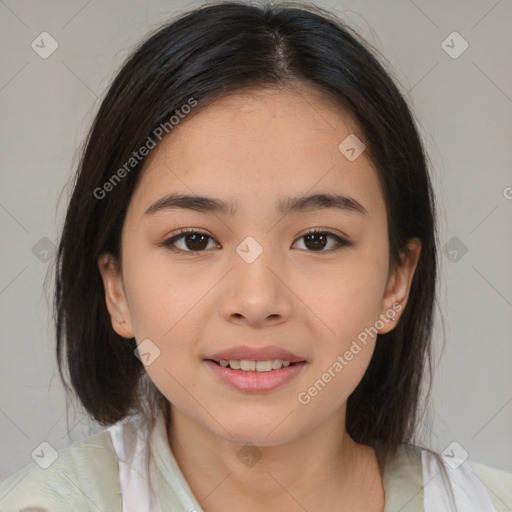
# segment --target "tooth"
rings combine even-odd
[[[240,362],[235,360],[230,360],[229,363],[230,368],[236,370],[240,369]]]
[[[281,369],[282,367],[286,367],[290,366],[291,362],[278,359],[272,360],[258,361],[244,360],[220,360],[219,363],[222,367],[226,367],[229,365],[230,368],[234,370],[250,371],[269,372],[269,371]]]
[[[268,360],[266,361],[260,361],[256,362],[256,370],[262,372],[267,372],[272,370],[272,361]]]
[[[240,368],[243,370],[248,371],[255,370],[256,368],[256,361],[242,360],[240,362]]]

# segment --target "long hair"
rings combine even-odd
[[[289,3],[271,4],[224,2],[202,6],[165,23],[151,34],[130,54],[116,75],[98,110],[81,154],[56,258],[56,285],[54,303],[59,374],[69,395],[76,395],[90,417],[106,427],[132,414],[141,413],[151,431],[158,410],[169,416],[171,404],[149,380],[140,360],[134,356],[136,341],[122,338],[112,329],[97,261],[99,255],[108,252],[121,261],[120,238],[126,212],[145,158],[135,162],[130,160],[152,133],[192,100],[198,102],[190,116],[223,95],[264,86],[284,87],[303,84],[311,86],[342,107],[359,124],[368,155],[378,174],[387,207],[390,265],[399,265],[401,252],[412,237],[420,237],[422,247],[406,307],[395,329],[379,337],[368,370],[347,401],[346,430],[355,441],[376,448],[379,464],[412,438],[417,424],[422,388],[428,369],[432,377],[431,351],[436,283],[436,236],[434,199],[425,152],[411,111],[390,74],[377,59],[377,52],[339,18],[313,5]],[[123,178],[112,182],[113,175],[124,166]],[[101,196],[107,182],[113,191]],[[64,375],[66,363],[69,374],[69,386]]]

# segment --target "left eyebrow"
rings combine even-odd
[[[355,212],[363,215],[368,216],[368,212],[364,206],[353,198],[339,194],[313,194],[306,196],[299,196],[282,199],[277,202],[276,210],[280,213],[284,215],[297,212],[308,212],[323,209],[337,209],[346,212]],[[205,196],[178,194],[169,194],[156,201],[145,211],[145,215],[150,215],[158,212],[178,209],[195,210],[193,211],[229,214],[231,216],[235,215],[238,206],[236,202],[232,201],[224,201],[220,199]]]

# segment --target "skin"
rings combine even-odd
[[[297,400],[299,393],[308,390],[336,360],[349,349],[353,340],[395,305],[405,308],[422,243],[411,239],[401,267],[390,267],[385,203],[375,169],[365,153],[350,162],[337,147],[352,132],[364,141],[363,133],[345,112],[310,88],[294,89],[258,89],[224,97],[185,119],[150,153],[130,203],[122,234],[122,269],[108,253],[98,259],[114,331],[139,343],[148,338],[160,349],[160,356],[145,368],[155,385],[172,402],[172,421],[168,428],[169,444],[192,491],[206,512],[241,509],[247,512],[349,510],[383,511],[384,491],[373,448],[355,443],[345,431],[346,400],[365,374],[377,339],[369,336],[367,345],[305,406]],[[261,346],[275,344],[302,356],[308,363],[292,381],[266,393],[245,393],[226,386],[208,368],[203,360],[219,350],[241,344]],[[278,198],[322,192],[348,195],[364,205],[369,215],[332,209],[282,215],[274,209]],[[172,210],[150,215],[143,214],[150,205],[170,192],[206,195],[239,202],[235,216],[184,210]],[[193,228],[209,234],[202,253],[191,253],[198,246],[182,238],[174,244],[189,254],[174,252],[160,244],[182,228]],[[314,227],[340,235],[353,243],[331,252],[337,241],[329,238],[319,250],[303,236]],[[246,262],[235,250],[248,235],[254,238],[264,251],[253,263]],[[236,455],[243,446],[261,459],[249,467]],[[383,334],[394,328],[400,316],[398,311],[395,322],[388,319],[378,331]]]

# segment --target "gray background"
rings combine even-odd
[[[374,1],[318,2],[345,19],[385,55],[417,117],[431,162],[433,179],[438,198],[441,243],[440,292],[436,334],[437,364],[431,407],[432,428],[423,427],[419,441],[441,453],[455,441],[455,451],[466,450],[471,460],[512,471],[512,229],[512,182],[510,141],[512,121],[511,1]],[[31,461],[31,455],[44,440],[58,450],[99,430],[79,409],[70,409],[67,424],[65,396],[57,373],[50,299],[43,288],[62,224],[70,189],[67,185],[77,162],[78,149],[112,77],[126,55],[145,34],[174,14],[198,6],[200,2],[138,1],[55,1],[51,2],[0,0],[0,29],[4,43],[0,66],[1,152],[0,226],[2,237],[0,281],[1,347],[0,374],[0,480]],[[43,32],[47,32],[59,43],[56,51],[44,60],[30,45]],[[456,30],[470,46],[455,59],[442,48],[449,44],[458,53],[463,41],[447,37]],[[443,353],[441,315],[445,322],[445,345]],[[53,275],[46,291],[53,291]]]

